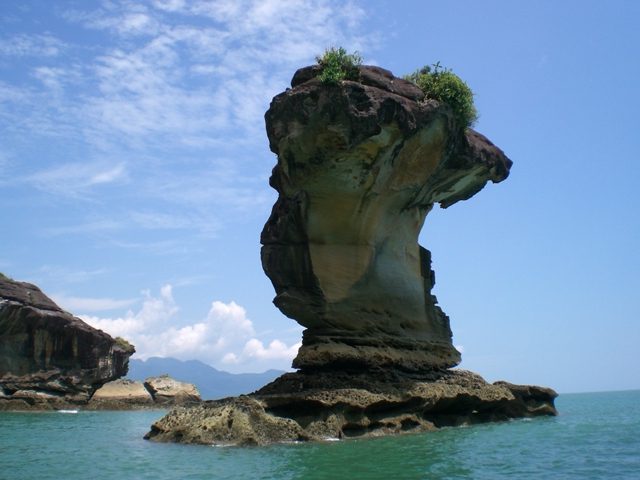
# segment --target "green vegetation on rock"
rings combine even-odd
[[[430,66],[426,66],[409,75],[406,75],[404,78],[414,83],[423,90],[427,98],[434,99],[450,106],[458,123],[462,129],[472,126],[478,118],[478,114],[473,101],[473,93],[466,83],[449,69],[442,67],[438,62]]]
[[[135,347],[125,339],[121,337],[116,337],[115,340],[115,345],[119,347],[126,352],[135,352]]]
[[[358,68],[362,63],[362,58],[357,51],[349,55],[343,47],[335,48],[333,47],[326,50],[322,56],[315,57],[322,70],[318,78],[324,83],[335,84],[343,80],[355,80],[358,76]]]
[[[5,273],[0,272],[0,279],[3,280],[8,280],[8,281],[12,280],[11,278],[4,274]]]

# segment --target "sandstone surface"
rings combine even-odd
[[[147,378],[144,382],[126,379],[120,379],[107,383],[97,390],[91,398],[86,408],[92,410],[124,410],[142,408],[164,408],[169,406],[195,404],[201,401],[200,395],[196,387],[192,384],[178,381],[166,375]]]
[[[128,367],[128,360],[134,349],[131,345],[117,341],[107,334],[88,325],[80,319],[61,309],[36,286],[28,283],[14,281],[0,275],[0,393],[0,408],[40,406],[70,403],[85,403],[95,390],[105,383],[125,375]]]
[[[512,162],[485,137],[474,131],[459,128],[448,106],[426,98],[419,88],[379,67],[360,67],[360,79],[327,86],[314,77],[320,72],[317,66],[297,71],[290,89],[276,96],[265,116],[270,148],[279,157],[269,183],[280,194],[261,235],[263,268],[277,290],[274,302],[281,311],[305,327],[302,344],[293,366],[302,369],[392,367],[412,371],[456,366],[461,356],[452,344],[449,320],[431,292],[435,282],[430,252],[418,244],[418,235],[428,212],[436,202],[446,208],[479,192],[487,183],[505,180]]]
[[[153,406],[154,400],[151,394],[142,382],[126,379],[118,379],[105,384],[95,392],[88,403],[88,407],[92,409],[127,409],[142,406]]]
[[[144,383],[145,388],[150,392],[154,400],[158,404],[175,404],[199,402],[201,400],[199,392],[195,385],[176,380],[167,375],[147,378]]]

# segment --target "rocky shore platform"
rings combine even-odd
[[[264,445],[277,443],[375,437],[393,434],[416,433],[435,430],[442,427],[468,425],[526,417],[556,415],[554,400],[557,395],[552,389],[534,386],[516,385],[505,382],[488,383],[480,376],[469,371],[453,369],[422,375],[394,372],[358,373],[318,372],[310,374],[298,373],[285,374],[253,394],[212,401],[206,401],[192,407],[175,409],[152,425],[145,438],[157,441],[215,445]]]

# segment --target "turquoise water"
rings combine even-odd
[[[470,427],[445,429],[427,434],[315,444],[280,445],[264,448],[228,448],[151,443],[142,439],[152,422],[164,412],[80,412],[76,414],[54,413],[0,413],[0,479],[249,479],[497,479],[506,478],[575,479],[640,479],[640,391],[603,393],[562,395],[557,402],[561,416]]]

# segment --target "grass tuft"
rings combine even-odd
[[[362,63],[362,58],[357,51],[349,55],[343,47],[336,48],[332,47],[324,51],[323,56],[317,56],[316,59],[322,70],[318,78],[324,83],[331,84],[336,84],[343,80],[356,80],[358,77],[358,68]]]
[[[450,106],[459,125],[462,129],[470,127],[477,121],[478,115],[473,99],[473,92],[466,83],[449,69],[442,67],[439,62],[430,66],[426,66],[409,75],[407,75],[403,78],[412,82],[422,89],[427,98],[434,99]]]

